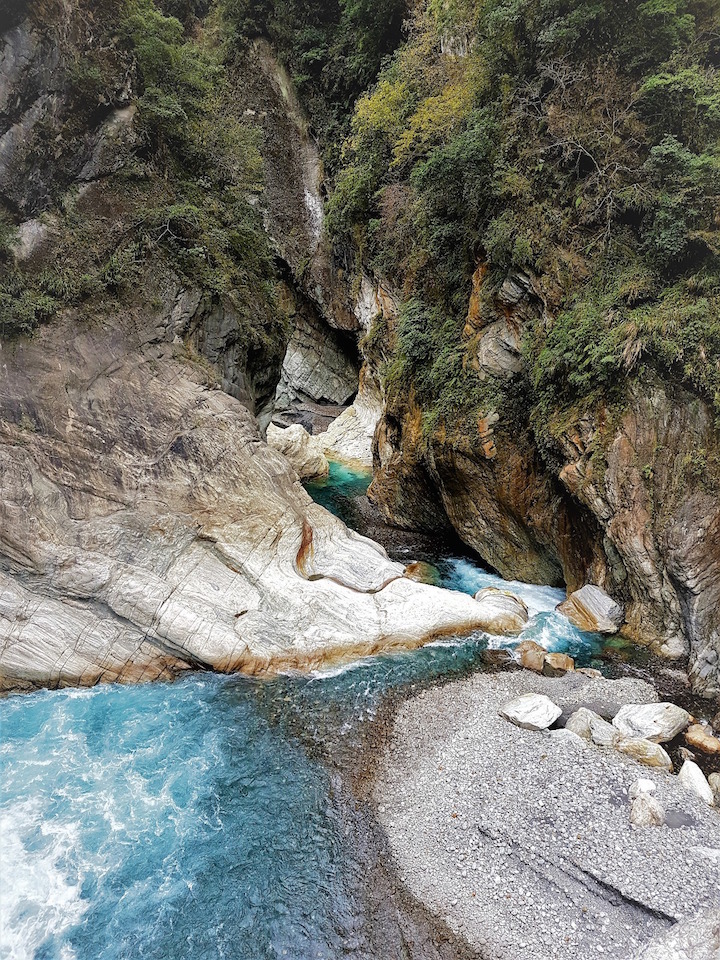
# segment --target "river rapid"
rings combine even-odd
[[[291,960],[387,960],[407,948],[397,909],[378,911],[378,898],[371,895],[366,853],[358,849],[357,830],[348,817],[337,773],[360,762],[364,734],[390,696],[404,696],[423,685],[485,669],[488,637],[478,634],[462,639],[448,638],[411,652],[369,658],[324,673],[262,679],[193,674],[171,685],[105,686],[9,696],[0,703],[0,817],[2,833],[0,956],[19,960],[104,960],[229,958],[244,960],[287,957]],[[525,599],[533,617],[521,638],[534,638],[550,649],[566,651],[585,664],[601,665],[602,639],[578,631],[553,611],[564,591],[514,583],[506,585]],[[395,534],[388,550],[398,558],[424,560],[429,579],[467,593],[502,582],[452,545]],[[334,464],[329,479],[307,486],[313,496],[355,527],[366,516],[369,475]]]

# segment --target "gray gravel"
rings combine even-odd
[[[686,791],[672,774],[639,765],[609,748],[588,745],[567,734],[523,730],[500,718],[497,711],[507,700],[527,692],[544,693],[561,706],[591,701],[646,702],[656,699],[652,687],[642,681],[592,679],[572,674],[552,679],[526,672],[481,675],[429,690],[403,704],[395,719],[393,735],[380,762],[374,788],[378,820],[385,829],[399,875],[408,889],[485,957],[506,960],[537,958],[634,958],[653,938],[663,936],[673,922],[706,908],[720,909],[720,814]],[[634,830],[629,825],[629,786],[640,776],[651,778],[672,825]]]

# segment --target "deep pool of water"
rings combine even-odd
[[[288,676],[265,681],[197,674],[171,685],[112,686],[11,696],[0,702],[0,885],[0,956],[19,960],[198,960],[204,958],[319,960],[389,960],[372,929],[376,921],[366,899],[367,871],[357,857],[333,793],[328,755],[352,763],[363,724],[372,719],[388,693],[481,669],[488,638],[477,635],[461,640],[445,640],[408,653],[369,658],[345,668],[312,676]],[[552,611],[563,592],[513,583],[534,615],[525,634],[590,662],[600,646],[596,638],[581,634]],[[315,497],[341,516],[365,491],[369,477],[336,467],[328,482],[310,488]],[[442,584],[471,593],[500,580],[461,556],[432,556]]]

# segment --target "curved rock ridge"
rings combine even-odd
[[[255,419],[238,400],[207,384],[207,369],[191,360],[175,336],[172,318],[160,322],[137,311],[79,326],[75,320],[58,320],[31,339],[2,345],[0,396],[0,684],[5,688],[167,678],[189,667],[254,672],[315,665],[322,660],[397,646],[414,646],[438,635],[483,627],[483,609],[471,597],[409,580],[378,544],[356,534],[309,498],[286,459],[262,442]]]

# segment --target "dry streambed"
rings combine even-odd
[[[615,748],[565,730],[529,730],[510,722],[500,714],[512,700],[527,694],[541,694],[562,709],[566,719],[588,704],[641,705],[657,701],[651,685],[635,679],[609,680],[573,672],[556,677],[523,671],[481,675],[428,690],[401,705],[375,778],[374,797],[398,872],[409,890],[484,956],[505,960],[535,958],[636,957],[653,942],[653,956],[674,956],[659,944],[663,937],[686,935],[675,921],[694,919],[686,934],[699,950],[720,950],[714,926],[720,922],[720,814],[682,778],[668,771],[666,764],[650,768]],[[662,825],[632,825],[631,814],[640,797],[649,798],[663,810]],[[619,737],[629,733],[604,720]]]

